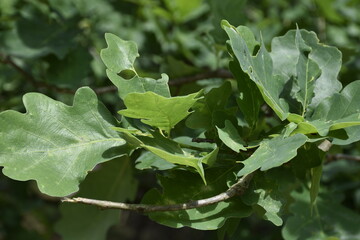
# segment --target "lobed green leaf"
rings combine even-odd
[[[0,133],[0,165],[4,166],[3,173],[10,178],[23,181],[32,179],[36,180],[40,191],[46,194],[54,196],[66,196],[78,190],[78,185],[93,168],[99,163],[107,161],[117,156],[124,154],[124,152],[113,152],[116,154],[106,154],[105,151],[125,145],[124,140],[118,136],[117,132],[111,129],[117,122],[108,111],[98,100],[94,92],[88,88],[80,88],[75,94],[73,106],[68,106],[38,93],[29,93],[23,96],[23,101],[27,112],[23,114],[12,110],[0,113],[0,122],[1,126]]]
[[[308,139],[305,135],[301,134],[296,134],[289,137],[284,137],[281,135],[268,140],[264,140],[261,142],[259,147],[249,158],[242,162],[244,166],[237,174],[239,177],[248,174],[257,170],[265,171],[272,168],[277,167],[289,161],[297,155],[297,149],[304,145]]]
[[[178,123],[185,118],[190,114],[189,110],[199,98],[197,98],[199,93],[195,93],[185,96],[166,98],[157,94],[153,92],[147,92],[143,93],[130,93],[125,97],[124,102],[127,108],[127,109],[118,111],[120,115],[133,118],[141,119],[142,122],[151,126],[156,127],[169,133],[172,128]]]

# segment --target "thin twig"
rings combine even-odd
[[[132,204],[117,202],[98,200],[78,197],[76,198],[64,198],[61,202],[80,203],[96,206],[102,209],[117,209],[133,211],[141,213],[157,212],[170,211],[176,211],[197,208],[210,205],[227,200],[237,195],[242,195],[247,188],[252,177],[252,174],[249,174],[242,177],[238,182],[231,186],[228,190],[224,192],[209,198],[199,200],[191,201],[186,203],[167,205],[161,205],[139,204]]]
[[[224,79],[229,78],[233,78],[233,75],[228,70],[222,69],[218,69],[216,70],[207,72],[199,73],[194,75],[182,77],[174,79],[171,81],[169,83],[170,86],[178,86],[189,83],[198,81],[199,80],[209,79],[214,78],[220,78]]]
[[[233,75],[228,70],[222,69],[218,69],[216,70],[207,72],[199,73],[194,75],[176,78],[168,82],[169,87],[170,86],[179,86],[193,82],[195,82],[201,80],[215,78],[222,78],[224,79],[229,78],[233,78]],[[97,88],[93,90],[98,94],[102,94],[110,92],[114,92],[118,90],[116,86],[104,86],[106,87]]]
[[[215,140],[214,139],[200,138],[194,138],[193,137],[192,142],[201,143],[205,142],[208,143],[215,143]]]
[[[330,163],[330,161],[342,160],[343,158],[344,160],[359,161],[360,163],[360,156],[355,156],[344,154],[329,154],[327,155],[327,159]]]
[[[55,91],[61,93],[74,94],[76,91],[72,89],[59,87],[40,81],[36,80],[30,73],[26,71],[13,61],[10,56],[3,57],[5,56],[0,55],[0,62],[4,64],[8,64],[24,76],[25,80],[26,80],[35,87],[44,88]],[[184,77],[176,78],[168,82],[169,86],[178,86],[200,80],[208,79],[213,78],[233,78],[232,74],[228,70],[222,69],[206,72]],[[98,95],[111,92],[117,92],[117,86],[106,86],[102,87],[93,89]]]

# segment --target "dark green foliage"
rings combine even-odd
[[[118,1],[96,0],[55,0],[41,1],[1,0],[0,6],[0,164],[2,174],[0,184],[0,239],[53,239],[56,233],[66,239],[141,239],[142,230],[123,225],[129,214],[115,210],[101,211],[95,207],[71,203],[60,203],[59,198],[75,196],[119,202],[138,202],[161,205],[182,203],[214,196],[224,192],[244,176],[252,176],[247,189],[239,196],[207,206],[186,210],[148,213],[147,218],[166,226],[183,229],[212,230],[202,234],[204,239],[260,239],[311,240],[359,239],[360,203],[359,155],[360,125],[360,59],[359,55],[360,27],[359,1],[326,0],[285,1],[181,0],[126,0]],[[317,147],[326,140],[334,144],[328,152]],[[157,239],[167,239],[157,232]],[[12,180],[33,181],[24,183]]]

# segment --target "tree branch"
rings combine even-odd
[[[181,86],[181,85],[206,79],[215,78],[222,78],[224,79],[229,78],[233,78],[233,75],[228,70],[222,69],[218,69],[216,70],[207,72],[199,73],[194,75],[177,78],[174,79],[168,82],[169,87],[170,86]],[[116,86],[104,86],[106,87],[97,88],[93,90],[98,94],[102,94],[110,92],[114,92],[118,90]]]
[[[248,186],[253,174],[249,174],[242,177],[238,182],[231,186],[228,190],[224,192],[209,198],[199,200],[191,201],[186,203],[167,205],[161,205],[139,204],[132,204],[117,202],[98,200],[78,197],[76,198],[66,198],[62,199],[62,202],[79,203],[96,206],[102,209],[117,209],[133,211],[141,213],[157,212],[168,211],[176,211],[197,208],[210,205],[227,200],[237,195],[243,195]]]
[[[200,80],[215,78],[222,78],[224,79],[229,78],[233,78],[233,76],[231,72],[227,70],[223,69],[217,69],[217,70],[206,72],[196,74],[191,76],[187,76],[174,79],[173,80],[169,82],[169,86],[178,86],[189,83],[194,82]]]
[[[72,89],[59,87],[40,81],[36,80],[30,73],[26,71],[13,61],[10,56],[2,56],[0,53],[0,62],[4,64],[8,64],[21,74],[22,74],[25,80],[26,80],[35,87],[44,88],[55,91],[61,93],[74,94],[76,91]],[[184,77],[176,78],[168,82],[169,86],[178,86],[200,80],[208,79],[213,78],[231,78],[234,76],[228,70],[222,69],[217,69],[217,70],[206,72]],[[116,92],[118,87],[111,85],[113,86],[107,86],[93,89],[98,95],[111,92]]]
[[[12,67],[22,75],[23,75],[24,79],[31,84],[36,87],[40,88],[44,88],[55,91],[61,93],[74,94],[75,92],[74,90],[67,88],[63,88],[52,85],[44,82],[38,81],[29,73],[22,68],[12,60],[10,56],[8,56],[4,57],[0,55],[1,59],[0,61],[1,63],[10,65]]]
[[[327,159],[329,162],[332,161],[340,160],[342,159],[354,161],[359,161],[360,163],[360,158],[359,156],[355,156],[344,154],[329,154],[327,155]]]

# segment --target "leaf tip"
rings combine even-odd
[[[226,27],[231,28],[232,26],[227,20],[223,19],[222,21],[221,19],[221,26],[224,30]]]

